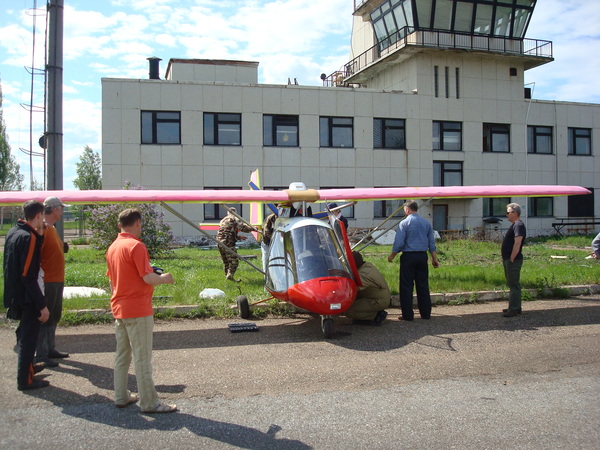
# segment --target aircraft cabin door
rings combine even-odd
[[[432,226],[434,230],[438,231],[443,230],[448,230],[448,205],[433,205],[433,222]]]

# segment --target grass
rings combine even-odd
[[[154,260],[154,264],[173,274],[175,285],[160,285],[155,288],[155,304],[160,306],[183,305],[193,305],[195,309],[189,313],[189,317],[233,317],[236,313],[229,308],[240,294],[247,296],[250,302],[266,299],[262,275],[243,262],[239,266],[236,276],[242,279],[242,283],[235,283],[225,280],[219,252],[215,249],[179,248],[167,257]],[[546,237],[528,240],[524,251],[525,259],[521,280],[524,288],[540,290],[548,287],[560,297],[560,286],[600,283],[600,262],[585,259],[593,236]],[[480,241],[469,239],[456,239],[438,242],[438,255],[441,266],[437,269],[430,269],[430,288],[432,292],[463,292],[506,289],[498,242]],[[86,286],[109,290],[104,253],[88,248],[72,248],[66,256],[66,286]],[[388,282],[393,294],[398,294],[398,256],[392,265],[386,259],[391,250],[391,246],[370,246],[363,251],[363,256],[378,267]],[[68,299],[64,301],[64,310],[110,308],[108,296],[101,299]],[[200,291],[207,288],[218,288],[227,294],[224,299],[208,300],[199,298]],[[250,260],[255,266],[261,266],[261,249],[239,249],[239,254],[255,258]],[[278,307],[278,302],[271,301],[267,310],[262,313],[285,314]],[[93,317],[79,319],[80,323],[87,320],[94,321]],[[65,318],[69,323],[70,313],[65,312]],[[551,256],[562,256],[566,258],[556,259]],[[0,288],[0,296],[3,292],[3,284]],[[254,309],[252,314],[261,313]],[[169,317],[168,311],[162,317]]]

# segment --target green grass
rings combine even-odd
[[[250,302],[261,300],[268,296],[264,290],[262,275],[243,262],[239,266],[236,276],[242,279],[242,283],[235,283],[225,280],[218,250],[206,250],[195,248],[175,249],[170,256],[151,261],[174,275],[175,285],[160,285],[155,288],[155,304],[160,306],[181,305],[195,305],[190,317],[233,317],[236,313],[229,308],[240,294],[247,296]],[[529,240],[524,250],[525,259],[522,274],[523,288],[532,289],[552,288],[558,293],[561,286],[600,283],[600,262],[585,259],[593,236],[548,237]],[[455,239],[438,242],[438,255],[441,266],[437,269],[430,269],[430,288],[432,292],[448,293],[506,289],[498,242],[480,241],[469,239]],[[109,290],[104,253],[88,248],[72,248],[66,256],[66,286],[86,286]],[[363,257],[377,266],[387,280],[393,294],[398,294],[399,257],[393,264],[387,261],[391,246],[370,246],[363,251]],[[102,299],[69,299],[64,302],[64,310],[82,309],[109,308],[108,296]],[[225,292],[227,298],[215,300],[205,300],[198,296],[204,288],[216,288]],[[255,255],[255,259],[249,260],[256,266],[261,266],[261,251],[257,249],[239,249],[240,255]],[[271,301],[268,312],[278,313],[277,302]],[[551,256],[566,256],[566,259],[556,259]],[[0,288],[0,296],[3,292],[3,284]]]

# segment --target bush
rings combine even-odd
[[[92,234],[90,241],[91,246],[98,250],[106,251],[110,245],[116,238],[119,232],[118,223],[118,217],[120,212],[128,208],[138,208],[142,215],[142,220],[143,224],[141,238],[148,250],[151,259],[166,255],[171,252],[170,245],[173,240],[173,236],[170,225],[164,221],[164,213],[154,204],[125,204],[117,204],[101,206],[90,209],[89,224],[89,228]],[[133,187],[130,182],[127,182],[123,189],[139,190],[144,188],[139,186]]]

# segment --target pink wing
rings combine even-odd
[[[154,203],[250,203],[254,202],[265,203],[276,203],[293,201],[326,202],[337,200],[355,201],[368,200],[434,198],[456,198],[558,196],[590,194],[588,190],[580,186],[526,185],[498,185],[494,186],[419,187],[377,188],[355,188],[296,191],[284,190],[280,191],[260,190],[140,190],[36,191],[0,191],[0,206],[21,204],[29,200],[43,201],[46,197],[57,196],[66,204]]]

